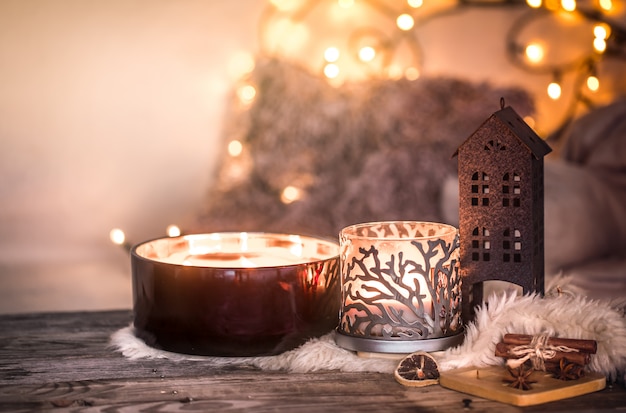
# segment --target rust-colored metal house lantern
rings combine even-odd
[[[515,111],[501,100],[501,110],[497,111],[460,145],[454,155],[458,156],[460,258],[462,281],[462,295],[463,319],[466,323],[473,318],[473,308],[483,301],[483,282],[491,280],[507,281],[523,287],[523,293],[534,292],[544,293],[544,187],[543,158],[552,150],[520,117]]]

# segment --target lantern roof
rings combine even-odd
[[[540,159],[552,151],[551,147],[540,137],[534,131],[509,105],[496,112],[489,118],[459,146],[453,155],[453,157],[458,155],[459,149],[479,131],[494,119],[498,121],[510,130],[515,137],[520,140],[536,159]]]

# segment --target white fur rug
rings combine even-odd
[[[588,366],[588,370],[605,374],[609,379],[614,380],[626,371],[626,319],[624,313],[626,299],[619,302],[591,300],[580,294],[555,288],[548,291],[544,298],[533,295],[520,296],[515,292],[493,293],[478,310],[475,321],[466,326],[465,341],[459,346],[442,352],[432,353],[438,362],[441,371],[469,366],[483,367],[503,364],[504,360],[494,355],[495,347],[505,333],[536,334],[543,333],[560,337],[597,340],[598,349]],[[236,358],[192,356],[168,352],[149,347],[145,342],[135,336],[133,326],[128,326],[114,333],[111,338],[112,347],[130,359],[147,358],[160,358],[174,361],[193,360],[217,367],[227,365],[241,365],[254,366],[264,370],[280,370],[303,373],[324,370],[336,370],[350,372],[375,372],[392,373],[399,359],[387,358],[366,358],[339,347],[334,342],[333,333],[309,341],[300,347],[276,356],[264,357]]]

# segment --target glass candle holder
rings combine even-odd
[[[214,356],[265,356],[278,354],[297,347],[312,337],[318,337],[336,329],[340,303],[339,272],[339,247],[338,242],[293,234],[229,232],[225,233],[195,234],[147,241],[134,247],[131,252],[135,331],[150,344],[162,349],[179,353]]]
[[[461,277],[459,271],[459,234],[456,227],[440,223],[405,221],[391,221],[358,224],[344,228],[340,233],[341,297],[340,321],[334,338],[339,346],[355,351],[389,353],[409,353],[420,350],[427,351],[437,351],[460,344],[463,338],[463,324],[461,316]]]

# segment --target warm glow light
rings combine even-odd
[[[593,44],[594,48],[597,52],[602,53],[606,50],[606,40],[601,38],[596,37],[593,42]]]
[[[229,60],[228,65],[228,72],[232,79],[239,79],[245,75],[251,73],[255,66],[255,61],[252,53],[245,51],[236,52]]]
[[[256,90],[254,86],[247,84],[248,85],[243,85],[238,88],[237,91],[237,95],[242,103],[247,104],[251,104],[254,99],[256,95]]]
[[[387,72],[388,76],[390,79],[394,79],[396,80],[401,78],[403,74],[403,68],[397,65],[392,65],[388,68]]]
[[[590,75],[587,79],[587,83],[586,81],[587,86],[590,91],[595,92],[599,89],[599,80],[596,76],[592,75]]]
[[[181,231],[179,227],[175,225],[169,225],[166,229],[166,234],[170,237],[176,237],[181,235]]]
[[[249,236],[247,232],[241,232],[240,235],[240,249],[243,251],[248,251],[248,240]]]
[[[408,5],[413,8],[418,8],[422,6],[423,4],[423,0],[407,0]]]
[[[289,204],[296,201],[301,198],[301,191],[297,188],[293,186],[288,186],[283,189],[281,196],[281,201],[286,204]]]
[[[548,85],[547,91],[548,95],[551,99],[556,100],[560,98],[561,94],[561,86],[555,80]]]
[[[612,0],[599,0],[599,7],[606,11],[610,11],[613,7]]]
[[[408,14],[401,14],[396,20],[397,27],[405,31],[411,30],[414,26],[414,21],[413,17]]]
[[[558,0],[545,0],[547,1],[543,2],[543,7],[544,7],[548,10],[553,12],[557,11],[561,8],[560,5],[560,1]]]
[[[298,257],[302,257],[304,251],[303,246],[303,242],[300,236],[298,235],[289,235],[289,240],[293,243],[290,247],[289,249],[291,254]]]
[[[282,54],[286,54],[295,53],[301,50],[309,40],[310,34],[310,29],[304,23],[298,22],[288,18],[284,18],[276,21],[268,30],[268,40],[270,44],[277,44]]]
[[[125,242],[125,236],[124,232],[120,229],[116,228],[111,230],[109,235],[112,242],[117,245],[123,245]]]
[[[352,7],[354,4],[354,0],[338,0],[337,2],[339,6],[345,9]]]
[[[608,37],[610,32],[610,28],[606,25],[602,24],[598,24],[594,26],[593,31],[594,37],[597,38],[606,40]]]
[[[528,0],[526,1],[528,5],[529,6],[533,8],[537,8],[541,7],[542,4],[542,0]]]
[[[301,1],[302,0],[270,0],[270,3],[276,7],[278,9],[282,11],[287,11],[292,10],[296,8],[300,5]]]
[[[335,47],[329,47],[325,50],[324,55],[324,57],[327,62],[333,63],[337,61],[339,59],[340,53],[339,49]]]
[[[407,80],[411,80],[412,81],[418,79],[420,75],[420,73],[418,69],[414,67],[410,67],[405,70],[405,76]]]
[[[240,155],[243,151],[243,147],[242,143],[238,140],[233,140],[229,142],[227,150],[229,155],[232,157],[236,157]]]
[[[332,79],[336,78],[339,74],[339,68],[336,64],[332,63],[328,63],[324,68],[324,74],[327,78]]]
[[[360,49],[358,55],[360,60],[364,62],[368,62],[372,61],[375,57],[376,53],[375,49],[369,46],[365,46]]]
[[[529,116],[525,116],[524,119],[525,123],[526,123],[532,128],[534,128],[535,124],[535,119],[533,117]]]
[[[576,11],[576,0],[561,0],[561,6],[564,10],[572,12],[571,11]]]
[[[534,63],[537,63],[543,60],[545,52],[542,46],[536,43],[532,43],[527,45],[525,49],[525,54],[528,60]]]

